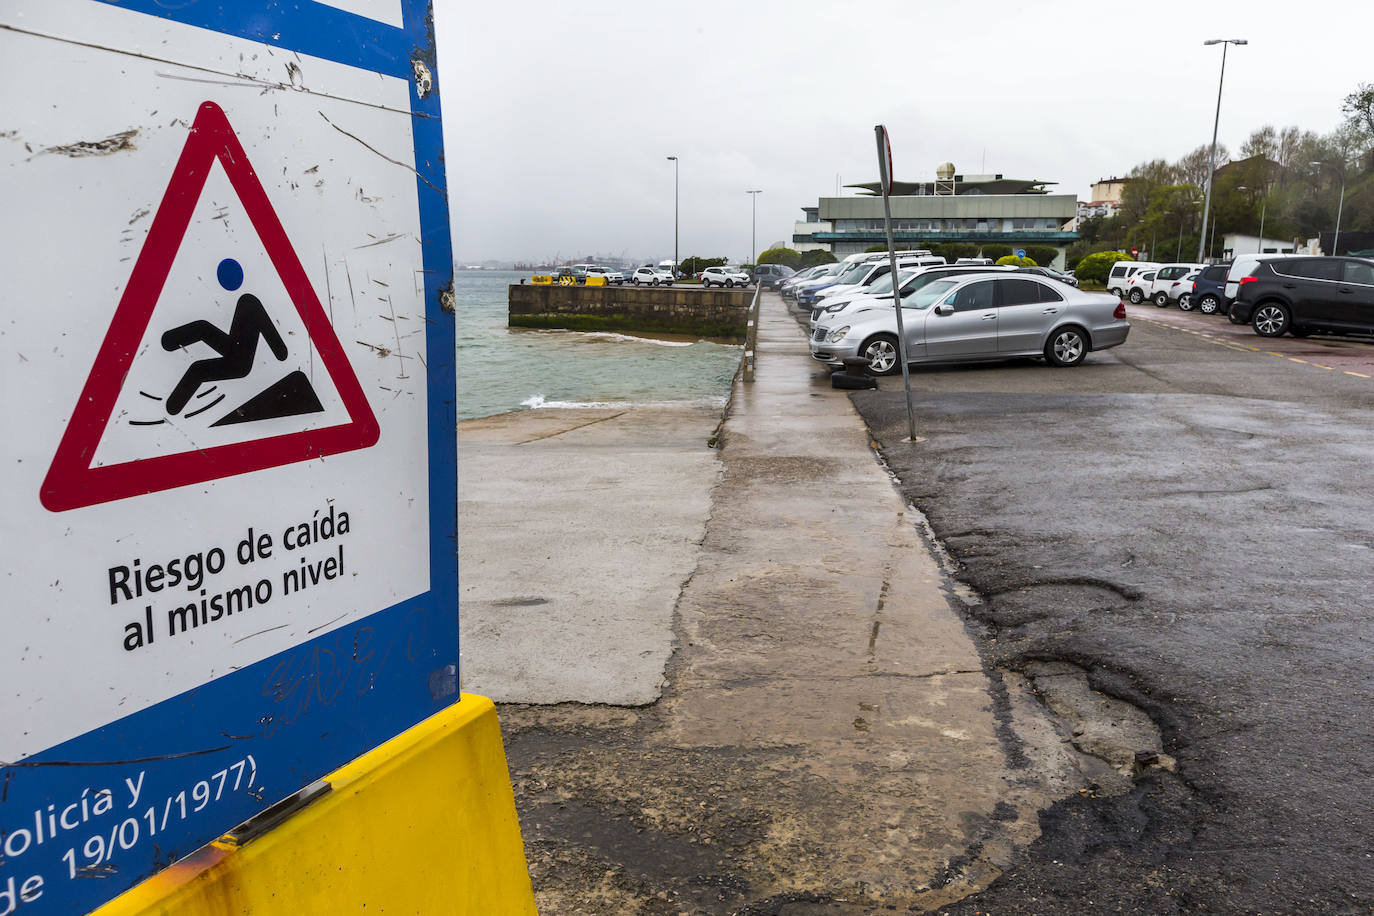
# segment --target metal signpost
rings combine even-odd
[[[875,129],[884,212],[884,223],[889,256],[893,290],[893,298],[898,334],[898,353],[902,371],[909,428],[909,441],[916,441],[913,404],[911,396],[910,379],[900,291],[900,280],[890,210],[890,194],[892,182],[892,160],[890,142],[885,125],[876,125]]]
[[[7,116],[0,144],[6,295],[4,382],[6,631],[0,677],[6,707],[0,731],[0,914],[82,913],[456,701],[458,652],[452,264],[432,30],[428,0],[339,0],[334,5],[82,0],[17,0],[0,11],[0,64]]]

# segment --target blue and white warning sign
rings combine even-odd
[[[435,65],[425,0],[340,0],[335,5],[79,0],[19,0],[0,11],[0,76],[8,89],[0,140],[0,183],[8,208],[0,227],[8,294],[3,345],[5,643],[0,656],[0,913],[74,913],[91,909],[328,772],[457,700],[453,315],[444,302],[452,271]]]

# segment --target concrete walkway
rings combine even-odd
[[[661,700],[643,708],[509,706],[501,713],[535,888],[545,913],[869,913],[888,906],[905,913],[957,899],[993,880],[1018,846],[1035,838],[1037,811],[1081,784],[1069,753],[1023,683],[986,671],[952,603],[952,584],[869,446],[865,428],[844,393],[832,390],[807,354],[804,333],[776,295],[765,296],[754,384],[737,382],[719,456],[722,468],[693,570],[676,603],[676,643]],[[663,506],[690,494],[662,491]],[[642,558],[624,554],[619,561],[631,568]]]

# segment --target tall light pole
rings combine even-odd
[[[1210,209],[1210,202],[1215,166],[1215,156],[1221,99],[1226,56],[1228,45],[1244,45],[1249,42],[1244,39],[1212,39],[1204,41],[1204,45],[1222,44],[1223,51],[1213,136],[1210,149],[1204,210],[1202,225],[1203,232],[1199,242],[1197,263],[1202,263],[1204,250],[1206,243],[1206,230]]]
[[[668,161],[673,161],[675,174],[674,191],[674,243],[673,276],[675,280],[679,263],[678,240],[678,159],[676,155],[666,157]]]
[[[750,263],[754,265],[756,254],[756,209],[757,195],[762,192],[761,188],[756,190],[748,190],[744,193],[751,195],[753,213],[751,219],[751,252]]]
[[[1343,208],[1343,201],[1346,177],[1345,172],[1345,162],[1342,160],[1340,197],[1338,204],[1338,210],[1331,254],[1333,256],[1338,254],[1339,231]],[[1311,162],[1309,164],[1319,169],[1324,163],[1320,162]]]
[[[1257,246],[1257,254],[1263,254],[1263,240],[1264,242],[1263,232],[1267,207],[1267,193],[1262,192],[1262,209],[1259,227],[1259,238]],[[1238,186],[1238,190],[1246,191],[1251,190],[1244,186]]]

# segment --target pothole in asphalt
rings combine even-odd
[[[1143,711],[1130,703],[1110,697],[1091,688],[1085,669],[1065,661],[1033,661],[1026,663],[1022,671],[1043,703],[1062,723],[1069,740],[1079,757],[1078,766],[1093,793],[1105,796],[1121,795],[1129,791],[1138,776],[1150,769],[1174,770],[1175,760],[1164,752],[1160,730]]]

